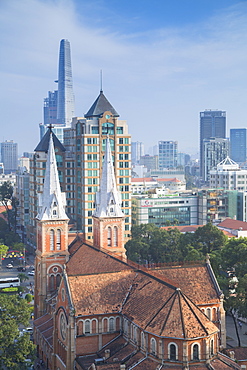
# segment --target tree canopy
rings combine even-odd
[[[14,370],[26,368],[25,364],[25,360],[28,356],[34,358],[35,345],[31,342],[28,334],[20,335],[18,327],[21,323],[25,326],[29,325],[30,312],[30,308],[26,300],[15,296],[11,296],[3,294],[0,294],[0,369],[10,368]]]
[[[163,229],[151,224],[144,224],[132,227],[132,238],[125,244],[128,258],[139,263],[157,263],[181,261],[185,261],[202,260],[207,254],[220,249],[226,243],[227,239],[223,233],[216,227],[211,224],[198,228],[194,234],[190,233],[183,234],[176,228]]]

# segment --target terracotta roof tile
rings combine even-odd
[[[157,181],[152,178],[132,178],[131,181],[131,183],[140,182],[155,182]]]
[[[135,369],[133,370],[156,370],[158,365],[159,365],[159,363],[149,358],[146,358],[133,368]],[[181,370],[181,368],[179,369]]]
[[[129,270],[127,271],[123,271],[112,273],[108,273],[84,276],[68,276],[68,279],[71,291],[72,297],[76,312],[76,315],[87,315],[94,314],[118,312],[125,297],[131,285],[135,275],[135,272]]]
[[[166,278],[170,279],[175,282],[176,282],[177,286],[181,288],[182,292],[186,294],[191,300],[197,304],[213,303],[219,300],[216,289],[210,276],[207,269],[206,264],[202,266],[178,266],[172,267],[170,266],[166,268],[164,267],[155,271],[162,275]]]
[[[236,229],[242,228],[242,230],[247,230],[247,222],[236,220],[228,218],[218,224],[218,227],[228,228],[229,229],[233,229],[238,230]]]
[[[109,255],[87,244],[82,244],[80,247],[80,240],[72,247],[74,253],[71,257],[67,264],[67,275],[76,275],[99,274],[109,272],[123,271],[127,269],[131,269],[132,268],[120,260]]]
[[[237,348],[233,348],[224,350],[224,353],[226,353],[226,355],[230,357],[230,352],[234,352],[234,358],[239,361],[243,360],[247,360],[247,347],[235,347]]]

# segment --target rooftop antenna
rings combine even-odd
[[[103,92],[102,84],[103,86],[102,77],[102,70],[100,70],[100,86],[101,90],[100,88],[100,93],[104,93]]]

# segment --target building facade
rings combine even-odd
[[[247,129],[245,128],[241,128],[237,129],[230,129],[230,156],[232,160],[240,164],[241,163],[245,163],[247,158]]]
[[[203,167],[204,159],[204,150],[203,141],[204,139],[215,138],[226,138],[226,113],[225,111],[217,110],[205,110],[204,112],[200,112],[200,173],[201,177],[203,177],[204,171]]]
[[[13,140],[5,140],[7,141],[1,143],[1,160],[3,164],[4,168],[4,172],[5,174],[9,174],[13,172],[16,172],[18,167],[18,144],[13,142]]]
[[[131,137],[128,132],[128,126],[126,121],[119,119],[119,115],[101,91],[95,102],[83,118],[74,118],[72,124],[72,128],[64,131],[65,138],[64,143],[66,150],[66,159],[65,188],[67,195],[68,214],[75,223],[76,229],[84,234],[86,239],[93,239],[93,221],[92,216],[95,206],[95,195],[99,188],[99,181],[101,174],[107,136],[109,137],[112,153],[114,160],[114,168],[118,190],[121,192],[122,202],[122,209],[125,216],[125,238],[129,237],[131,225]]]
[[[138,164],[139,164],[141,156],[144,156],[144,144],[142,142],[136,141],[137,142],[132,142],[131,145],[132,163],[133,165]]]
[[[225,314],[223,307],[223,296],[208,260],[204,263],[187,266],[160,267],[153,270],[138,266],[126,259],[122,235],[124,222],[116,185],[110,150],[110,141],[107,137],[105,159],[108,163],[103,167],[100,186],[94,218],[96,225],[94,232],[94,244],[82,240],[78,234],[69,246],[68,219],[65,212],[65,198],[60,191],[53,142],[51,137],[48,155],[43,195],[40,197],[39,212],[37,217],[38,243],[35,262],[35,306],[34,339],[39,357],[50,370],[58,370],[73,369],[77,370],[108,369],[114,370],[169,369],[195,366],[206,369],[212,366],[215,370],[226,369],[240,369],[239,365],[218,351],[226,345]],[[105,179],[104,172],[106,167],[111,168]],[[109,189],[108,184],[113,184]]]
[[[159,169],[161,170],[165,169],[176,168],[177,167],[178,155],[178,142],[176,141],[159,141],[158,145],[159,149]]]
[[[202,168],[203,172],[202,175],[203,181],[209,184],[210,180],[210,171],[214,168],[229,155],[229,141],[228,139],[218,138],[211,138],[207,139],[203,139],[203,159]]]
[[[163,227],[174,224],[181,225],[194,225],[198,224],[198,200],[197,193],[189,192],[181,192],[171,194],[167,193],[166,195],[153,194],[137,196],[133,195],[132,200],[133,205],[132,214],[132,222],[136,225],[151,223],[159,227]]]

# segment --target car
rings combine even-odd
[[[30,276],[34,276],[35,275],[35,271],[33,270],[31,271],[29,271],[28,274]]]
[[[24,334],[25,332],[31,335],[33,334],[33,328],[31,327],[26,327],[28,328],[24,328],[23,330]]]
[[[13,264],[10,263],[6,265],[6,268],[11,269],[13,268]]]
[[[21,272],[25,272],[26,270],[26,268],[22,266],[18,266],[20,267],[17,267],[17,270]]]

